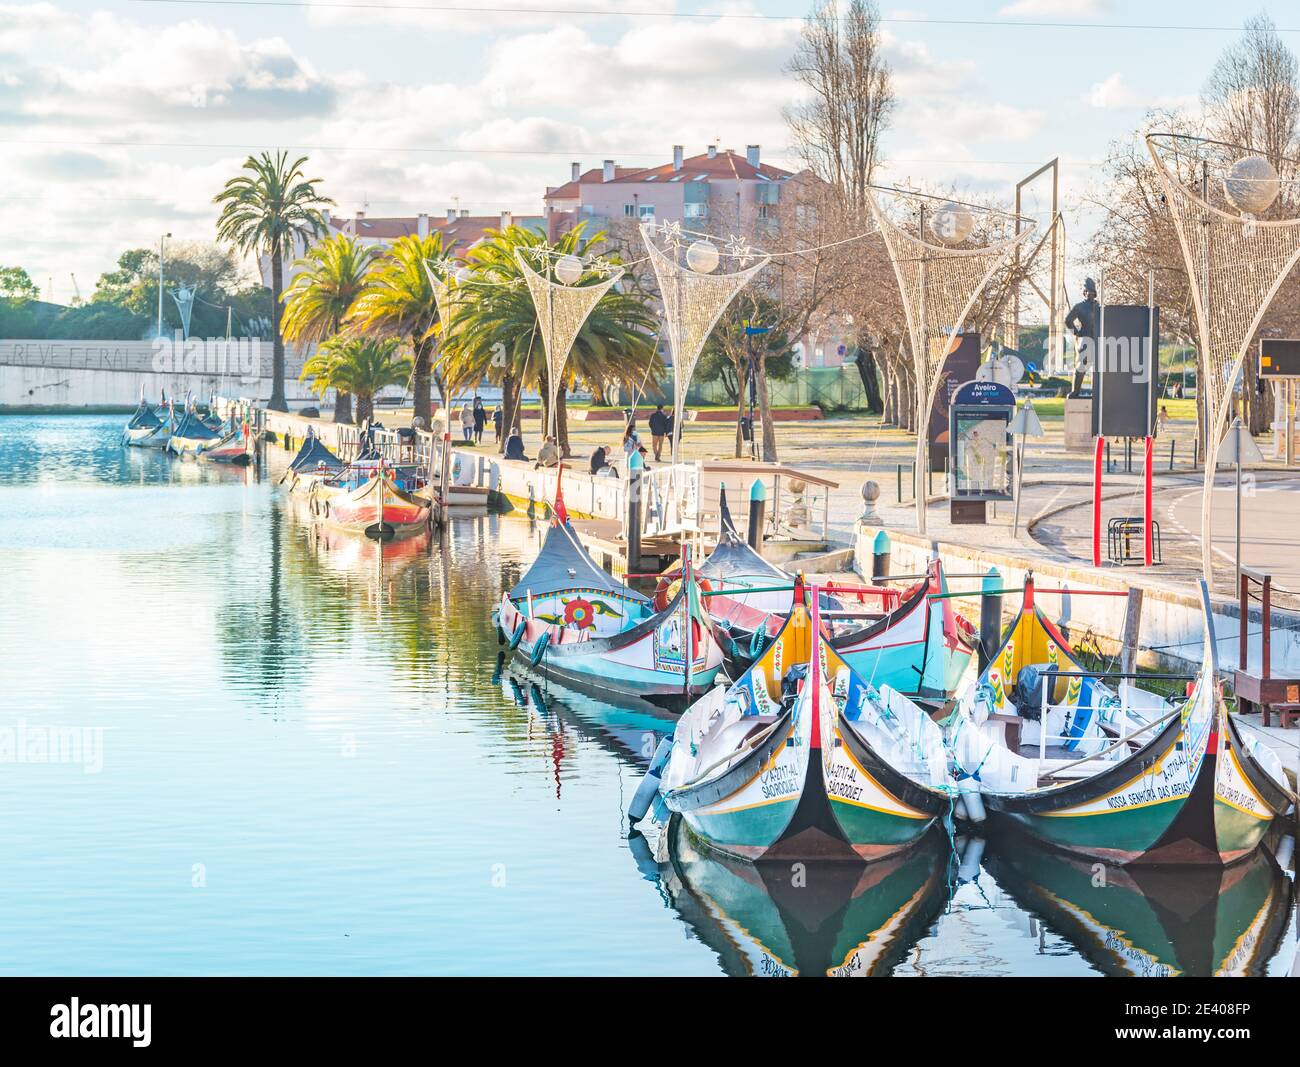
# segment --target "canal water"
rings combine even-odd
[[[683,834],[653,825],[629,839],[623,812],[656,739],[672,722],[656,712],[621,710],[502,667],[489,611],[534,555],[540,531],[521,519],[491,516],[457,521],[447,537],[379,546],[314,530],[268,479],[118,446],[122,416],[0,417],[0,972],[16,974],[562,974],[670,975],[832,973],[1003,975],[1286,973],[1297,950],[1292,878],[1265,853],[1226,872],[1126,874],[1012,842],[936,839],[896,861],[864,867],[755,869],[702,855]]]

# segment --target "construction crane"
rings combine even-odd
[[[75,296],[75,300],[78,304],[82,303],[82,297],[75,276],[75,272],[70,275]]]

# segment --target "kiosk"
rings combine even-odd
[[[954,394],[950,410],[949,438],[952,451],[949,484],[951,522],[955,524],[978,524],[986,522],[986,501],[1013,500],[1015,459],[1011,424],[1016,412],[1016,399],[1011,389],[996,381],[977,381],[963,383]]]

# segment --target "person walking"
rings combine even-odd
[[[651,415],[648,421],[649,428],[652,436],[652,444],[655,461],[661,461],[661,454],[665,438],[669,431],[669,420],[661,403]]]
[[[473,403],[473,417],[474,439],[474,444],[481,444],[486,423],[487,413],[480,397],[475,396]]]
[[[500,403],[494,409],[492,417],[494,429],[495,443],[499,445],[502,439],[503,425],[503,409]]]
[[[475,418],[473,409],[470,402],[466,400],[461,409],[461,424],[464,441],[467,444],[472,442],[474,431]]]

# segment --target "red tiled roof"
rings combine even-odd
[[[684,159],[682,167],[675,170],[671,162],[655,167],[633,171],[625,176],[619,176],[614,180],[626,182],[644,182],[652,178],[659,180],[670,178],[678,174],[686,174],[685,180],[726,180],[766,178],[770,180],[782,180],[791,176],[790,172],[766,163],[753,167],[744,156],[733,152],[719,151],[712,159],[705,153]]]
[[[579,184],[600,184],[604,183],[603,168],[598,167],[582,172],[576,181],[572,180],[546,193],[544,199],[574,199],[579,197]],[[615,180],[637,172],[640,168],[615,166]]]

